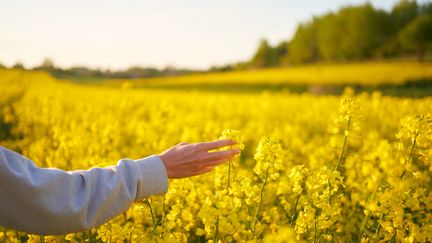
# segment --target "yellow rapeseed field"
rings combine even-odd
[[[194,142],[224,138],[235,138],[242,151],[241,156],[207,174],[191,178],[171,181],[167,195],[144,200],[102,226],[86,232],[61,236],[35,236],[0,227],[0,241],[13,242],[101,242],[288,242],[297,241],[320,242],[404,241],[409,242],[430,242],[432,234],[432,98],[415,99],[387,97],[377,92],[370,94],[355,94],[347,88],[342,96],[318,96],[282,92],[240,93],[226,93],[166,90],[151,90],[82,85],[55,80],[45,73],[7,70],[0,70],[0,144],[21,153],[43,166],[71,170],[110,165],[125,157],[136,159],[161,152],[171,146],[183,141]],[[374,82],[385,77],[359,76],[365,82]],[[261,78],[251,74],[251,82]]]
[[[373,62],[369,61],[367,62],[340,64],[314,64],[281,68],[274,68],[255,70],[238,71],[215,73],[194,74],[170,77],[164,77],[141,79],[134,82],[135,86],[151,86],[188,85],[257,85],[261,84],[270,85],[342,85],[347,84],[351,85],[374,86],[388,84],[395,85],[399,85],[403,84],[407,81],[414,81],[432,78],[432,62],[427,62],[421,63],[413,61],[379,61]],[[111,80],[115,82],[119,80]]]

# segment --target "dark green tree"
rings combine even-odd
[[[342,54],[340,43],[341,45],[341,39],[345,37],[345,33],[343,33],[346,28],[346,24],[344,21],[340,21],[340,19],[337,14],[330,13],[315,19],[315,26],[316,32],[315,37],[316,49],[315,51],[319,53],[319,57],[324,60],[333,60],[342,58]]]
[[[35,68],[37,69],[41,69],[44,70],[51,71],[55,69],[55,65],[52,59],[48,58],[45,58],[42,63],[41,63],[39,67]]]
[[[14,69],[25,69],[24,64],[23,66],[22,62],[18,61],[11,67]]]
[[[268,43],[267,40],[263,39],[260,43],[258,49],[254,55],[250,63],[252,67],[256,67],[258,68],[274,66],[276,62],[276,59],[275,54],[272,48]]]
[[[420,6],[420,14],[424,15],[425,14],[432,14],[432,2],[427,2],[421,5]]]
[[[281,65],[285,65],[289,63],[288,55],[289,53],[288,46],[289,48],[289,42],[285,41],[283,41],[274,47],[274,54],[276,59],[274,64],[277,66]]]
[[[382,58],[412,55],[417,54],[421,60],[428,47],[427,41],[429,36],[426,18],[415,24],[411,24],[414,20],[426,15],[432,15],[432,1],[419,3],[415,0],[398,0],[390,12],[375,8],[369,3],[345,6],[336,11],[313,17],[310,21],[299,24],[292,39],[273,47],[263,40],[252,59],[246,66],[261,67],[267,67],[290,64],[297,64],[320,61],[333,62],[360,60],[375,58]],[[239,68],[239,64],[233,68]]]
[[[418,16],[419,12],[419,7],[416,1],[414,0],[400,0],[399,2],[395,4],[393,8],[391,13],[394,24],[395,29],[399,29],[401,28]]]
[[[319,59],[318,50],[318,46],[316,34],[317,30],[316,29],[316,20],[311,21],[311,22],[299,25],[293,38],[289,44],[289,61],[292,63],[297,64],[301,63],[317,61]]]
[[[419,61],[423,61],[425,54],[427,50],[432,44],[432,15],[430,14],[428,15],[423,15],[416,18],[409,23],[400,31],[399,35],[399,39],[403,46],[411,50],[416,50]]]
[[[374,9],[372,5],[368,4],[347,7],[340,9],[338,13],[334,14],[333,13],[325,15],[317,19],[317,36],[318,50],[321,57],[325,60],[334,60],[339,61],[361,59],[367,58],[373,56],[376,49],[390,39],[391,33],[389,29],[391,22],[390,16],[384,11]]]

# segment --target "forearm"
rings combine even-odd
[[[38,234],[61,234],[82,231],[99,225],[128,209],[132,203],[152,194],[164,194],[167,190],[167,177],[164,165],[158,156],[151,156],[137,161],[129,160],[120,160],[117,166],[105,168],[96,168],[85,171],[77,171],[67,172],[56,169],[44,169],[36,167],[30,160],[0,146],[0,225]]]

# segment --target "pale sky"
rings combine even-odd
[[[75,65],[85,65],[92,67],[120,69],[135,65],[156,67],[160,68],[169,65],[188,68],[207,68],[213,65],[220,65],[249,59],[253,54],[261,38],[266,38],[272,44],[291,38],[299,22],[310,19],[312,15],[318,15],[330,10],[336,10],[343,5],[363,3],[364,0],[192,0],[80,0],[71,1],[51,0],[2,0],[0,4],[0,63],[10,66],[19,60],[27,67],[39,65],[45,57],[51,58],[58,66],[67,67]],[[396,2],[393,0],[369,0],[374,6],[388,10]]]

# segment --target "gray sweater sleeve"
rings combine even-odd
[[[116,166],[78,171],[66,171],[49,168],[39,168],[30,160],[18,154],[0,146],[0,225],[31,233],[44,235],[51,234],[63,234],[82,231],[95,227],[105,222],[128,209],[132,203],[150,195],[158,195],[166,193],[168,186],[167,174],[163,163],[159,157],[154,155],[138,160],[132,160],[126,159],[120,160]]]

